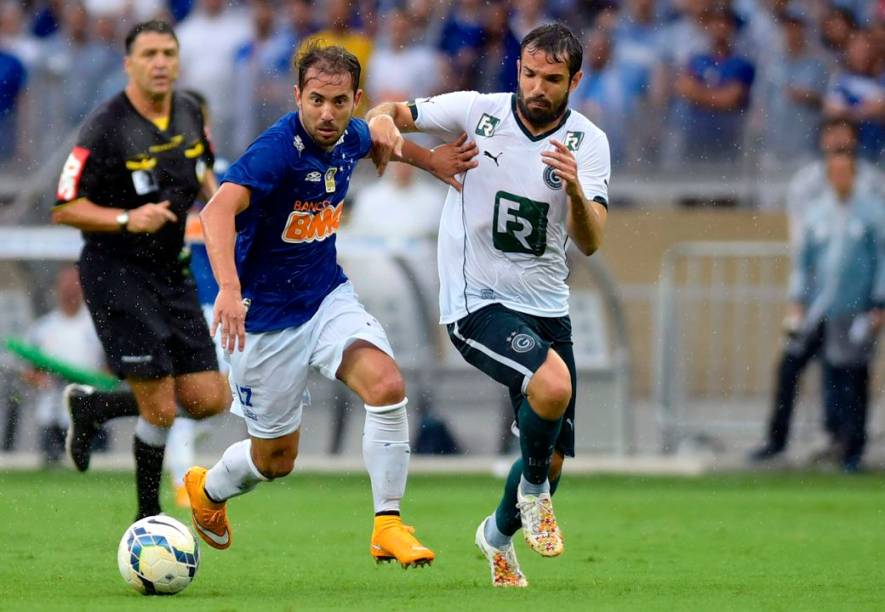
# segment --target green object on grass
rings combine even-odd
[[[12,337],[7,337],[4,343],[7,350],[36,368],[53,374],[70,382],[89,385],[101,390],[113,390],[118,386],[120,381],[115,377],[103,372],[86,369],[49,355],[36,346]]]

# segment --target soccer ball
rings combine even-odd
[[[133,588],[139,592],[147,595],[170,595],[180,592],[194,580],[199,564],[199,551],[198,544],[191,532],[184,524],[168,516],[160,515],[141,519],[130,526],[123,535],[118,548],[118,566],[123,579]]]

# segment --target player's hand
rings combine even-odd
[[[478,161],[473,159],[480,153],[475,141],[467,141],[467,133],[462,133],[455,142],[438,146],[431,151],[430,162],[430,172],[441,181],[450,185],[460,192],[463,186],[455,177],[459,174],[478,166]]]
[[[129,221],[126,228],[130,233],[153,233],[157,231],[168,222],[177,222],[177,216],[169,209],[171,202],[167,200],[159,203],[148,203],[129,211]]]
[[[383,174],[392,156],[402,157],[403,139],[402,135],[391,117],[387,115],[379,115],[370,119],[369,126],[372,143],[371,158],[377,169],[379,177]]]
[[[568,196],[573,198],[582,195],[582,190],[577,178],[577,162],[573,154],[566,146],[556,139],[551,139],[551,143],[555,148],[550,151],[542,151],[541,156],[544,163],[553,168],[555,175],[563,181],[566,192]]]
[[[236,349],[243,351],[245,347],[245,326],[246,308],[239,290],[220,288],[216,298],[213,313],[213,319],[210,332],[213,339],[220,326],[221,332],[221,346],[226,352],[231,353]]]

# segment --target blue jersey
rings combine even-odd
[[[267,332],[301,325],[314,315],[323,299],[347,279],[337,262],[335,242],[343,210],[343,203],[355,164],[370,151],[371,141],[368,126],[362,119],[352,119],[341,138],[331,152],[321,149],[305,131],[297,113],[289,113],[264,132],[229,169],[223,180],[247,187],[251,192],[250,206],[236,217],[236,261],[243,297],[250,300],[245,329],[251,333]]]

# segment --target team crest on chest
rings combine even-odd
[[[327,193],[333,193],[336,188],[335,176],[338,169],[334,167],[328,169],[325,173],[324,177],[325,183],[325,189]]]
[[[543,178],[545,185],[549,188],[553,190],[557,190],[561,189],[562,185],[562,181],[560,177],[555,174],[553,167],[549,166],[545,166],[543,173]]]
[[[484,113],[479,120],[475,129],[475,134],[484,137],[492,137],[501,120],[491,115]]]

